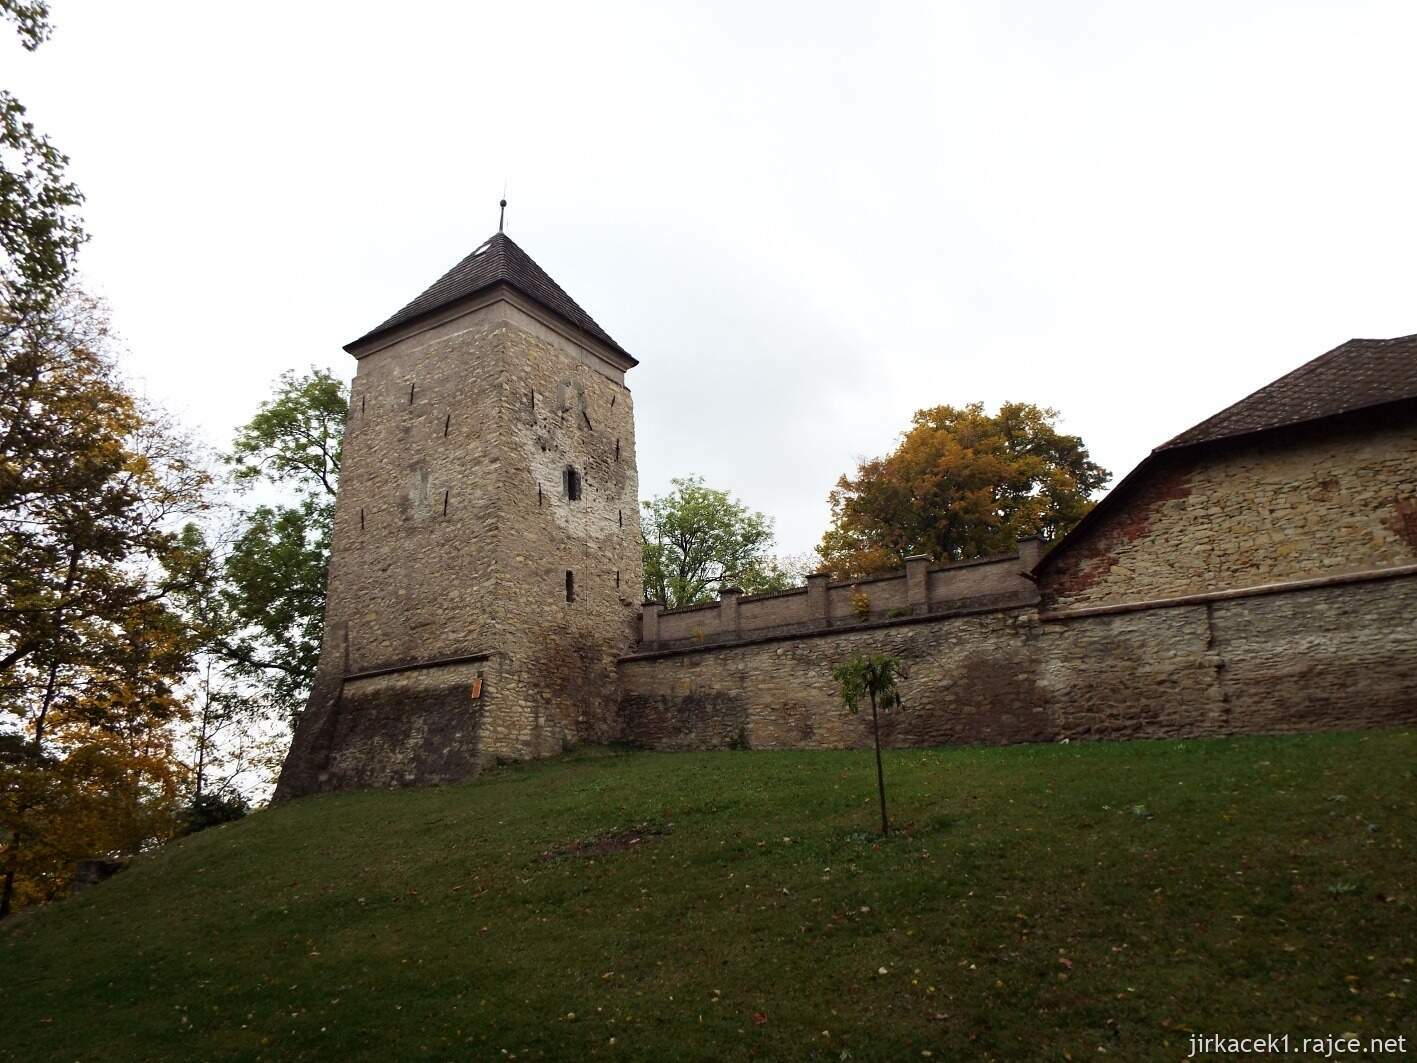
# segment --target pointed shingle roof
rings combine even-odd
[[[1352,339],[1288,373],[1156,448],[1162,451],[1295,425],[1405,399],[1417,398],[1417,335],[1386,339]]]
[[[477,248],[410,303],[372,330],[346,346],[348,351],[399,327],[429,315],[454,303],[500,284],[506,284],[636,364],[636,360],[602,328],[524,251],[504,233],[498,232]]]

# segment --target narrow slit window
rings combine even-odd
[[[575,579],[573,571],[567,570],[565,573],[565,589],[566,601],[570,603],[575,601]]]
[[[367,414],[367,396],[361,396],[361,419]]]
[[[615,460],[618,462],[621,456],[621,447],[620,440],[616,438],[615,445]]]
[[[538,484],[538,507],[541,507],[543,503],[543,490],[540,484]]]
[[[564,485],[567,499],[571,501],[579,501],[582,496],[582,482],[580,473],[574,466],[567,466],[564,475],[565,481]]]
[[[619,526],[623,528],[623,510],[617,510],[617,518]]]
[[[445,419],[444,433],[443,434],[445,438],[449,435],[451,420],[451,416],[449,413]]]
[[[359,513],[360,527],[362,531],[365,527],[365,511],[361,506]]]
[[[443,515],[446,516],[448,511],[448,504],[449,502],[450,488],[445,491],[443,502]]]
[[[620,570],[615,570],[615,583],[617,590],[620,586]]]
[[[414,401],[415,390],[416,388],[416,383],[411,383],[410,388],[408,401],[411,406]]]

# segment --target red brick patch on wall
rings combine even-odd
[[[1390,525],[1395,533],[1417,553],[1417,498],[1411,497],[1405,498],[1399,497],[1396,501],[1393,518]]]
[[[1122,507],[1104,520],[1101,527],[1093,529],[1086,540],[1070,548],[1068,553],[1051,566],[1044,578],[1043,595],[1046,604],[1083,593],[1104,578],[1118,562],[1117,546],[1144,538],[1149,534],[1154,516],[1168,502],[1185,499],[1193,493],[1192,475],[1195,464],[1188,462],[1153,471],[1149,481],[1129,500],[1124,500]]]

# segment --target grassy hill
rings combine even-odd
[[[309,798],[170,845],[104,885],[0,927],[0,1055],[19,1060],[374,1059],[721,1059],[1186,1058],[1190,1031],[1237,1036],[1254,1033],[1416,1035],[1417,734],[1408,731],[1287,738],[888,752],[886,766],[898,835],[875,838],[873,764],[868,752],[589,755],[498,771],[466,786]]]

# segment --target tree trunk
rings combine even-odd
[[[37,714],[31,748],[37,760],[42,754],[45,730],[48,714],[54,702],[57,690],[57,676],[60,665],[58,652],[50,663],[44,692],[39,710]],[[17,828],[12,834],[5,851],[5,868],[3,882],[0,886],[0,919],[7,917],[11,911],[19,852],[22,842],[21,833]],[[71,591],[76,578],[79,552],[77,547],[71,547],[64,592],[65,599]],[[62,621],[63,608],[56,610],[54,621],[57,630]],[[20,816],[29,810],[30,805],[26,804],[17,809]]]
[[[874,745],[878,779],[878,786],[881,816],[882,833],[884,837],[889,834],[883,769],[879,731],[879,724],[876,695],[873,689],[870,693],[872,709]]]
[[[204,695],[197,741],[195,772],[194,801],[200,801],[203,791],[205,764],[208,740],[208,728],[210,720],[211,702],[211,664],[209,659],[207,663],[204,690]]]
[[[16,830],[12,835],[6,850],[6,868],[3,880],[3,886],[0,886],[0,919],[4,919],[10,914],[16,873],[20,835]]]

